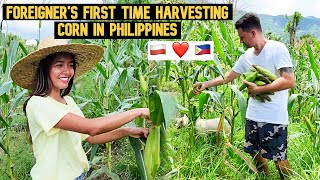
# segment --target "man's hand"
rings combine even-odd
[[[129,136],[134,138],[138,138],[143,137],[147,138],[149,133],[149,129],[147,128],[131,127],[130,128],[126,128],[127,131]]]
[[[194,94],[198,94],[206,88],[207,88],[205,84],[205,82],[198,82],[193,85],[194,93]]]
[[[248,93],[251,97],[255,97],[256,95],[260,94],[259,90],[259,86],[258,86],[255,84],[251,82],[249,82],[245,80],[243,80],[244,83],[248,85]]]

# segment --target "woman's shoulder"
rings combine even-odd
[[[47,98],[44,96],[40,96],[34,95],[30,97],[29,102],[36,102],[43,101]]]
[[[65,97],[64,95],[64,98],[68,104],[72,104],[70,103],[75,104],[76,104],[74,100],[71,96],[66,95]]]
[[[27,111],[30,111],[31,109],[40,108],[44,107],[47,103],[48,105],[48,100],[47,102],[46,97],[38,96],[34,95],[32,96],[31,96],[27,103],[26,108]]]
[[[64,98],[67,102],[68,101],[74,102],[74,99],[70,96],[66,95],[65,97],[64,95]]]

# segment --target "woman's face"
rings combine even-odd
[[[60,90],[66,89],[68,86],[68,84],[71,79],[74,75],[74,66],[72,56],[69,54],[62,53],[64,54],[60,54],[55,57],[49,68],[49,76],[52,83],[52,90],[55,91],[60,92]]]

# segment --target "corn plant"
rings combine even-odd
[[[171,123],[172,119],[176,117],[177,109],[177,105],[173,96],[168,93],[158,91],[154,91],[149,97],[149,105],[150,117],[152,121],[154,126],[151,127],[144,151],[144,160],[148,179],[151,180],[155,179],[156,174],[161,162],[160,159],[160,132],[165,133],[165,131],[161,131],[161,128],[167,129]]]
[[[314,144],[316,148],[320,147],[319,139],[320,107],[320,98],[319,94],[320,90],[320,84],[319,57],[318,53],[313,52],[320,52],[320,47],[318,42],[315,38],[313,41],[314,47],[313,49],[306,40],[304,44],[300,50],[302,54],[306,54],[309,56],[297,56],[295,52],[291,51],[294,56],[300,58],[308,59],[310,61],[304,61],[302,60],[298,61],[296,71],[295,71],[298,81],[302,81],[309,83],[306,85],[298,86],[297,88],[299,92],[297,93],[292,93],[289,98],[288,107],[288,111],[291,116],[295,113],[293,104],[297,98],[298,112],[298,117],[301,118],[308,128],[312,138],[314,139]],[[309,113],[306,115],[302,115],[305,113],[301,113],[301,106],[304,101],[309,105],[304,105],[304,107],[309,109]],[[306,73],[303,69],[307,69],[307,76],[299,74],[301,73]],[[299,78],[308,78],[303,80]]]
[[[24,96],[27,92],[27,90],[23,90],[15,85],[10,78],[10,73],[13,65],[16,61],[19,48],[22,49],[25,54],[27,54],[26,48],[19,41],[15,40],[11,40],[3,34],[1,32],[1,45],[4,49],[1,49],[2,58],[2,62],[1,66],[2,68],[0,72],[1,73],[0,84],[0,103],[1,107],[0,112],[0,146],[4,151],[7,156],[7,171],[8,175],[11,179],[15,179],[13,169],[14,166],[12,162],[10,150],[10,142],[12,122],[14,117],[16,116],[15,110]]]

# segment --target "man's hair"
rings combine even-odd
[[[238,21],[236,21],[235,25],[236,29],[242,28],[242,30],[247,32],[253,29],[256,29],[262,32],[262,30],[259,17],[256,14],[252,13],[247,13],[241,17]]]

